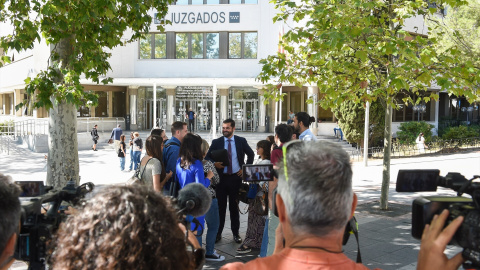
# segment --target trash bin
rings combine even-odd
[[[127,114],[125,118],[125,130],[130,130],[131,117],[130,114]]]
[[[265,131],[266,133],[270,133],[269,129],[270,125],[270,116],[266,116],[265,119]]]

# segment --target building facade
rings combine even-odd
[[[157,125],[167,128],[175,121],[185,121],[185,116],[190,108],[196,113],[195,125],[198,132],[221,126],[221,121],[227,118],[235,119],[237,130],[247,131],[272,132],[275,122],[287,122],[288,112],[306,111],[320,121],[312,127],[320,134],[332,135],[335,120],[332,111],[306,103],[307,98],[320,99],[317,87],[282,86],[281,92],[287,93],[283,102],[264,104],[262,85],[256,78],[262,67],[259,60],[277,52],[279,39],[286,26],[272,23],[272,17],[278,12],[269,1],[257,0],[180,0],[171,6],[165,19],[171,22],[162,33],[155,29],[163,20],[156,19],[144,39],[113,50],[110,62],[112,69],[107,76],[113,78],[113,83],[106,85],[98,85],[86,80],[81,81],[86,90],[96,92],[99,97],[99,105],[94,107],[87,104],[78,108],[78,117],[124,118],[128,129],[145,130]],[[44,118],[49,116],[45,109],[31,110],[27,107],[15,112],[15,105],[26,99],[24,79],[46,68],[50,49],[47,45],[39,43],[31,51],[8,53],[15,58],[13,62],[0,68],[0,116]],[[469,105],[456,103],[447,95],[440,94],[440,101],[425,104],[425,110],[414,111],[413,106],[403,105],[393,114],[394,132],[400,122],[424,120],[438,126],[439,117],[463,117],[461,108]],[[417,19],[412,21],[412,31],[424,22]],[[8,34],[9,26],[1,25],[0,34]],[[479,119],[477,109],[470,118]]]

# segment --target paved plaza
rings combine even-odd
[[[359,204],[356,214],[359,224],[361,253],[364,264],[371,268],[394,269],[415,269],[419,245],[419,241],[413,238],[410,233],[411,225],[411,203],[415,197],[422,195],[431,195],[435,193],[399,193],[395,192],[396,177],[399,169],[440,169],[443,176],[450,172],[459,172],[469,179],[474,175],[480,175],[480,150],[471,150],[465,152],[447,155],[439,155],[392,159],[391,164],[391,180],[389,196],[389,211],[378,210],[382,177],[382,160],[370,160],[367,168],[362,162],[353,161],[353,185],[359,199]],[[81,183],[92,182],[97,185],[123,184],[133,173],[120,172],[119,163],[113,148],[103,142],[96,152],[89,150],[79,151]],[[21,147],[10,150],[10,155],[4,152],[0,156],[0,172],[12,176],[15,181],[36,180],[46,180],[46,165],[45,154],[35,153]],[[216,248],[220,254],[226,256],[226,262],[207,263],[203,269],[217,269],[228,262],[252,260],[257,257],[258,252],[237,256],[235,251],[239,245],[235,243],[229,227],[230,222],[226,221],[222,240],[216,244]],[[262,133],[243,133],[237,132],[236,135],[245,136],[253,148],[257,141],[264,138],[270,134]],[[344,252],[352,259],[356,259],[357,249],[355,240],[352,236],[349,242],[344,248]],[[247,228],[247,215],[241,215],[241,223],[240,234],[243,239]],[[440,188],[438,193],[445,195],[456,195],[453,191]],[[446,254],[451,255],[457,253],[460,249],[456,247],[449,247]],[[16,269],[26,269],[25,263],[16,262],[12,268]],[[208,140],[212,140],[210,134],[199,134]],[[145,139],[148,134],[143,131],[140,136]],[[127,167],[129,163],[129,157],[127,157]],[[240,205],[241,210],[245,205]]]

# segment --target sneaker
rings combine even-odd
[[[207,261],[224,261],[225,259],[225,257],[221,255],[218,254],[216,250],[215,249],[212,255],[205,255],[206,262]]]

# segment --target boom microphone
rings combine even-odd
[[[178,205],[184,214],[189,215],[196,217],[204,215],[209,209],[211,205],[212,199],[212,195],[208,189],[199,183],[192,183],[187,185],[179,191],[178,198]]]

